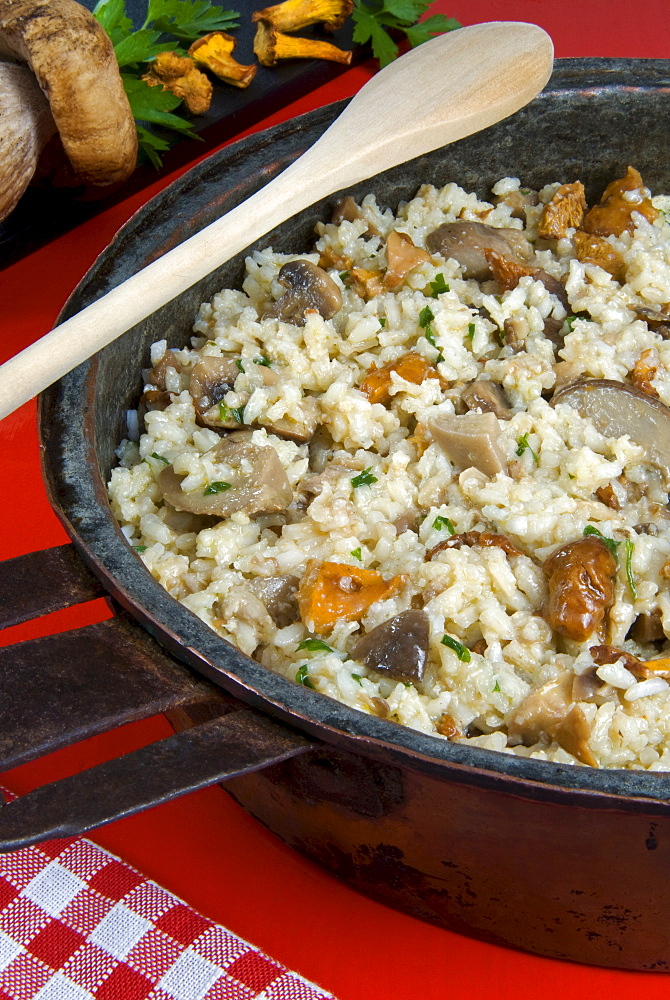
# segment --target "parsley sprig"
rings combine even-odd
[[[379,61],[381,68],[396,58],[399,53],[399,47],[389,32],[403,32],[411,46],[415,47],[433,36],[462,27],[458,21],[441,14],[435,14],[421,21],[418,21],[431,5],[432,0],[355,0],[352,15],[354,26],[353,41],[360,44],[371,42],[373,54]]]
[[[192,130],[190,122],[172,112],[182,103],[182,99],[158,87],[151,87],[140,78],[147,66],[160,52],[171,51],[183,52],[179,43],[189,44],[197,38],[212,31],[229,30],[239,24],[239,15],[233,10],[224,10],[207,0],[149,0],[146,17],[141,27],[135,30],[126,9],[125,0],[100,0],[92,12],[112,41],[125,90],[136,122],[140,152],[156,167],[161,167],[160,153],[167,149],[180,137],[198,138]]]

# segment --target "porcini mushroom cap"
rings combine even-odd
[[[133,117],[122,83],[112,43],[94,16],[74,0],[0,0],[0,57],[29,64],[49,103],[65,152],[77,175],[87,183],[105,185],[124,180],[135,169],[137,154],[137,136]]]
[[[14,63],[0,62],[0,119],[2,123],[2,141],[0,145],[0,221],[7,217],[15,207],[34,174],[40,153],[49,137],[55,132],[56,127],[47,102],[30,70],[25,67]]]

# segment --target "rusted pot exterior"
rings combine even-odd
[[[155,583],[124,541],[109,511],[104,488],[124,426],[124,410],[137,402],[150,342],[165,337],[171,347],[186,342],[198,304],[223,286],[240,283],[242,261],[226,264],[86,363],[41,398],[45,477],[54,503],[82,555],[111,592],[171,652],[238,697],[318,740],[313,752],[234,781],[229,790],[255,816],[288,843],[363,892],[443,926],[546,955],[626,968],[664,970],[670,969],[670,776],[636,771],[604,771],[550,764],[440,741],[352,710],[269,672],[222,641]],[[564,60],[542,96],[507,122],[361,184],[352,194],[375,190],[380,202],[394,206],[427,180],[439,186],[452,179],[485,196],[496,179],[509,174],[536,188],[551,180],[584,180],[590,200],[632,163],[655,191],[670,191],[670,164],[665,152],[670,126],[670,64],[652,60]],[[212,156],[161,194],[132,219],[82,282],[63,315],[71,313],[244,199],[310,144],[336,115],[337,105],[290,122]],[[328,217],[335,197],[302,213],[260,241],[279,250],[295,252],[309,247],[315,221]]]

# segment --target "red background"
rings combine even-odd
[[[341,1000],[371,1000],[387,996],[403,1000],[436,1000],[451,996],[483,998],[492,994],[504,1000],[530,994],[549,998],[587,995],[618,1000],[637,994],[651,1000],[670,997],[670,980],[662,975],[603,970],[545,959],[485,944],[427,925],[363,898],[287,848],[256,823],[216,787],[98,830],[92,838],[208,915],[331,992]],[[603,56],[670,57],[670,20],[665,0],[529,0],[438,0],[434,8],[467,24],[497,19],[530,21],[541,25],[553,36],[557,56]],[[0,361],[47,333],[71,290],[124,221],[153,194],[175,178],[177,172],[157,176],[155,183],[0,273]],[[3,530],[0,534],[0,558],[8,558],[68,540],[49,507],[40,478],[34,402],[2,421],[0,437]],[[169,734],[169,725],[161,717],[126,727],[0,776],[1,782],[18,793]],[[259,128],[355,93],[374,68],[369,64],[354,68],[263,122]],[[108,615],[100,600],[84,608],[55,614],[39,622],[6,630],[0,640],[4,644],[85,624]],[[191,164],[202,155],[200,146],[193,144]]]

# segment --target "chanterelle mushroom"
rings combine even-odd
[[[112,43],[94,16],[74,0],[0,0],[0,59],[24,63],[29,66],[48,101],[65,152],[76,174],[82,181],[96,185],[106,185],[123,180],[131,174],[136,164],[137,140],[134,120],[122,83]]]
[[[266,309],[264,315],[268,317],[274,317],[298,325],[304,325],[306,310],[315,309],[325,319],[330,319],[342,306],[342,298],[340,290],[331,277],[322,269],[306,260],[294,260],[283,265],[279,272],[278,280],[287,290],[280,298]]]

